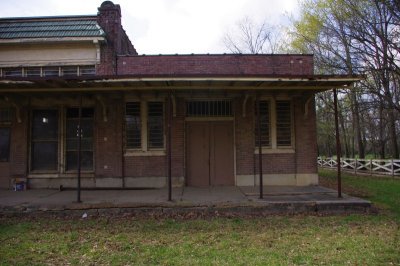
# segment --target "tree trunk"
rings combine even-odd
[[[365,158],[365,153],[364,144],[362,138],[360,122],[359,109],[359,105],[357,99],[356,93],[355,91],[351,91],[351,100],[353,108],[352,107],[353,115],[353,120],[355,131],[355,136],[359,158]]]
[[[339,105],[339,117],[340,125],[342,129],[343,134],[342,135],[343,142],[345,147],[345,153],[347,158],[350,158],[349,143],[348,144],[347,131],[344,122],[344,116],[343,118],[342,108],[340,108],[340,103]]]
[[[384,132],[383,114],[383,105],[382,101],[380,101],[379,106],[379,136],[380,150],[379,155],[380,153],[380,159],[385,159],[385,149]]]
[[[388,109],[389,127],[390,134],[392,145],[392,158],[399,158],[399,152],[397,140],[396,127],[396,122],[395,117],[394,110],[392,107],[389,111]]]

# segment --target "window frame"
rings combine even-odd
[[[10,126],[0,124],[0,130],[4,129],[8,130],[8,141],[7,154],[7,158],[3,160],[0,156],[0,163],[8,163],[10,162],[11,148],[11,125],[8,125]]]
[[[66,106],[62,113],[62,124],[63,124],[61,140],[63,149],[61,151],[61,157],[63,162],[63,166],[60,172],[65,173],[76,173],[78,169],[68,169],[67,157],[67,153],[74,150],[67,148],[67,144],[68,140],[72,140],[74,138],[68,138],[67,134],[68,126],[68,120],[76,120],[79,118],[67,118],[68,113],[68,109],[79,109],[79,106]],[[92,120],[92,134],[91,138],[92,144],[91,150],[85,150],[81,148],[81,152],[92,152],[92,169],[85,169],[81,168],[81,172],[86,173],[93,173],[95,170],[95,142],[96,136],[95,138],[96,109],[94,106],[82,106],[82,109],[93,109],[93,117],[81,117],[81,123],[87,120]]]
[[[48,66],[44,65],[40,66],[36,65],[29,65],[21,67],[16,67],[12,66],[8,67],[0,67],[0,77],[6,78],[9,77],[16,77],[20,78],[23,77],[28,78],[45,77],[49,78],[64,77],[77,77],[82,76],[86,77],[95,76],[97,73],[97,69],[96,65],[78,65],[75,64],[71,65],[60,65]],[[69,68],[75,68],[75,74],[71,74],[71,71],[65,75],[64,70]],[[51,69],[52,67],[55,73],[57,68],[57,75],[53,74],[44,74]],[[35,70],[39,72],[36,74],[28,74],[29,70]],[[10,75],[6,75],[6,71],[14,71],[14,74]]]
[[[147,123],[146,130],[146,134],[147,150],[150,151],[160,151],[165,150],[166,146],[166,142],[165,129],[166,125],[165,120],[165,101],[149,100],[151,101],[146,101],[146,125]],[[150,135],[149,116],[149,103],[161,103],[162,107],[162,114],[161,118],[162,124],[162,147],[150,147]],[[144,141],[143,138],[142,141]]]
[[[125,150],[136,151],[142,151],[143,147],[142,142],[143,144],[143,105],[141,101],[128,101],[124,102],[124,133],[123,131],[124,137],[124,146]],[[140,144],[139,147],[128,147],[127,142],[127,107],[128,103],[137,103],[139,104],[140,130],[140,137],[139,135],[140,142],[139,140]]]
[[[294,122],[293,117],[294,119],[293,112],[293,102],[292,100],[284,99],[277,99],[275,102],[275,110],[276,130],[276,142],[277,148],[282,149],[288,148],[292,148],[293,147],[294,135]],[[286,102],[290,103],[288,104],[290,109],[289,111],[290,123],[289,128],[290,126],[290,145],[279,145],[278,140],[278,123],[277,106],[277,102]]]
[[[271,113],[272,105],[272,101],[269,99],[260,99],[259,102],[267,102],[268,106],[268,145],[262,145],[262,148],[272,148],[273,144],[272,143],[272,111]],[[254,143],[255,147],[259,147],[258,144],[258,126],[257,107],[257,101],[255,101],[254,107]],[[262,125],[262,120],[261,123]]]
[[[295,153],[295,132],[294,109],[294,100],[289,97],[280,97],[264,96],[260,98],[260,101],[269,101],[270,105],[270,146],[262,146],[262,154],[285,153]],[[277,141],[278,137],[277,136],[278,132],[277,131],[277,104],[276,106],[277,101],[288,101],[290,104],[290,115],[291,123],[290,127],[291,131],[291,145],[285,146],[278,146]],[[259,148],[256,144],[256,140],[253,141],[254,147],[254,153],[257,154],[259,153]],[[257,120],[255,119],[253,124],[254,128],[254,132],[253,136],[256,137],[256,129],[257,123],[256,125]],[[253,108],[254,112],[254,117],[256,118],[256,108]],[[256,105],[256,101],[254,101],[254,106]]]
[[[11,150],[12,129],[12,124],[14,117],[14,113],[12,108],[10,107],[5,106],[0,108],[0,113],[5,111],[6,113],[7,111],[7,116],[4,116],[0,115],[0,130],[3,129],[7,129],[9,134],[8,137],[8,143],[7,158],[4,160],[3,161],[0,157],[0,163],[6,163],[10,162]],[[3,120],[2,121],[3,118],[7,118]]]
[[[124,102],[124,141],[124,156],[164,156],[166,153],[166,117],[166,104],[165,98],[161,97],[153,98],[140,98],[128,97]],[[148,102],[158,102],[162,103],[163,107],[162,122],[163,120],[163,147],[157,148],[149,148],[148,142],[149,142],[148,116]],[[141,146],[138,148],[128,148],[126,144],[126,136],[127,132],[126,125],[126,104],[131,102],[140,102],[141,133]]]
[[[62,116],[60,115],[64,112],[61,112],[60,108],[48,106],[44,106],[42,107],[34,108],[30,110],[30,114],[29,143],[29,170],[30,174],[41,174],[56,173],[60,173],[60,165],[62,153],[63,151],[61,150],[63,139],[62,140],[63,134],[62,120]],[[55,170],[51,169],[34,169],[33,164],[33,148],[34,140],[33,135],[34,111],[45,111],[57,111],[57,153],[56,151],[57,159],[57,164]]]

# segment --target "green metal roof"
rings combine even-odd
[[[71,18],[66,17],[65,19],[59,18],[57,20],[37,19],[30,20],[28,19],[0,19],[0,39],[37,38],[49,38],[72,37],[103,37],[106,35],[95,19],[88,19],[84,17]]]

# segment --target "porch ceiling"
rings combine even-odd
[[[247,90],[251,91],[260,90],[307,90],[317,92],[323,91],[335,88],[350,87],[353,83],[363,79],[359,76],[350,76],[314,75],[312,76],[268,77],[171,77],[146,77],[124,76],[105,76],[62,78],[57,78],[47,79],[43,77],[39,78],[4,78],[0,79],[0,92],[29,92],[40,91],[44,92],[77,91],[124,91],[147,90],[208,90],[212,89],[221,90]]]

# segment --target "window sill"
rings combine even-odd
[[[124,156],[129,157],[147,156],[164,156],[166,155],[166,151],[164,150],[150,150],[146,151],[136,150],[127,150],[124,155]]]
[[[294,154],[295,152],[295,150],[293,148],[289,147],[287,148],[262,148],[262,154]],[[254,152],[254,154],[259,154],[259,150],[257,147]]]

